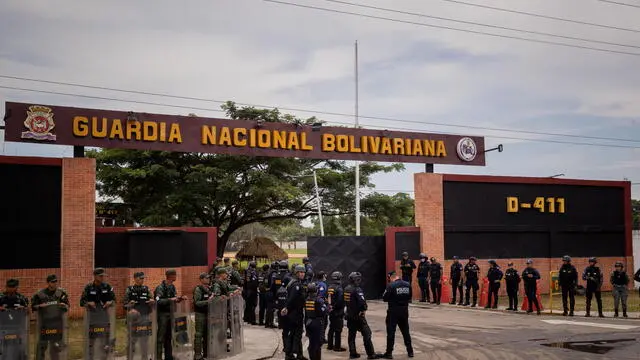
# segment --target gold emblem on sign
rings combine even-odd
[[[55,125],[53,117],[54,115],[52,109],[48,107],[37,105],[29,106],[27,113],[27,117],[24,123],[25,127],[30,130],[23,132],[21,138],[25,139],[44,140],[55,141],[57,136],[51,133]]]

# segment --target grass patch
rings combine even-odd
[[[283,249],[286,253],[291,254],[307,255],[307,249]]]
[[[627,299],[627,312],[640,312],[640,298],[638,295],[638,290],[629,290],[629,295]],[[614,299],[611,292],[602,292],[601,297],[604,312],[614,312]],[[586,311],[586,296],[576,294],[575,299],[575,311]],[[553,296],[553,312],[563,313],[562,298],[561,293]],[[548,310],[549,306],[549,295],[541,295],[542,304],[541,304],[544,310]],[[594,296],[591,303],[591,315],[598,314],[597,309],[597,304]],[[499,306],[508,306],[508,296],[499,296]],[[526,296],[521,291],[518,295],[519,307],[521,308],[523,301],[526,301]],[[620,316],[622,316],[622,308],[620,304],[619,310],[620,312]]]

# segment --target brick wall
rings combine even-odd
[[[420,228],[421,238],[421,252],[425,253],[430,257],[434,257],[440,259],[444,259],[444,221],[443,198],[443,178],[441,174],[429,173],[416,173],[414,176],[415,198],[415,216],[416,226]]]
[[[59,278],[61,274],[60,268],[51,268],[47,269],[44,268],[40,269],[29,269],[7,270],[0,270],[0,283],[1,291],[4,291],[4,287],[8,279],[13,278],[19,279],[20,282],[18,291],[25,296],[31,301],[31,297],[39,290],[47,286],[46,277],[51,274],[56,274]]]
[[[61,267],[60,285],[66,289],[71,299],[71,309],[69,313],[71,317],[81,316],[82,312],[78,302],[87,279],[91,279],[94,266],[95,220],[95,159],[85,158],[64,158],[62,164],[62,188]]]

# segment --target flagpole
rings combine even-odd
[[[359,191],[360,185],[360,180],[359,163],[360,162],[356,161],[355,168],[355,214],[356,236],[360,236],[360,195]],[[358,111],[359,107],[358,101],[359,103],[358,78],[358,43],[356,39],[355,44],[355,114],[355,127],[359,129],[359,116]]]

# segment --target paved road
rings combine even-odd
[[[562,359],[640,359],[640,320],[634,319],[588,318],[517,314],[444,305],[437,306],[416,304],[410,308],[410,323],[415,355],[414,359],[456,359],[475,360],[492,359],[543,359],[547,360]],[[376,351],[384,353],[386,341],[386,331],[384,325],[386,306],[379,302],[370,302],[370,310],[367,315],[373,334]],[[400,332],[397,330],[394,359],[408,359]],[[348,359],[347,353],[339,353],[323,350],[323,360]],[[356,342],[363,359],[366,359],[360,336]],[[284,359],[284,354],[279,352],[275,359]],[[343,343],[346,348],[346,327],[343,336]],[[587,350],[591,352],[573,350],[562,346]],[[304,347],[306,352],[307,341],[305,337]],[[602,341],[619,341],[606,343]],[[601,354],[593,352],[606,352]]]

